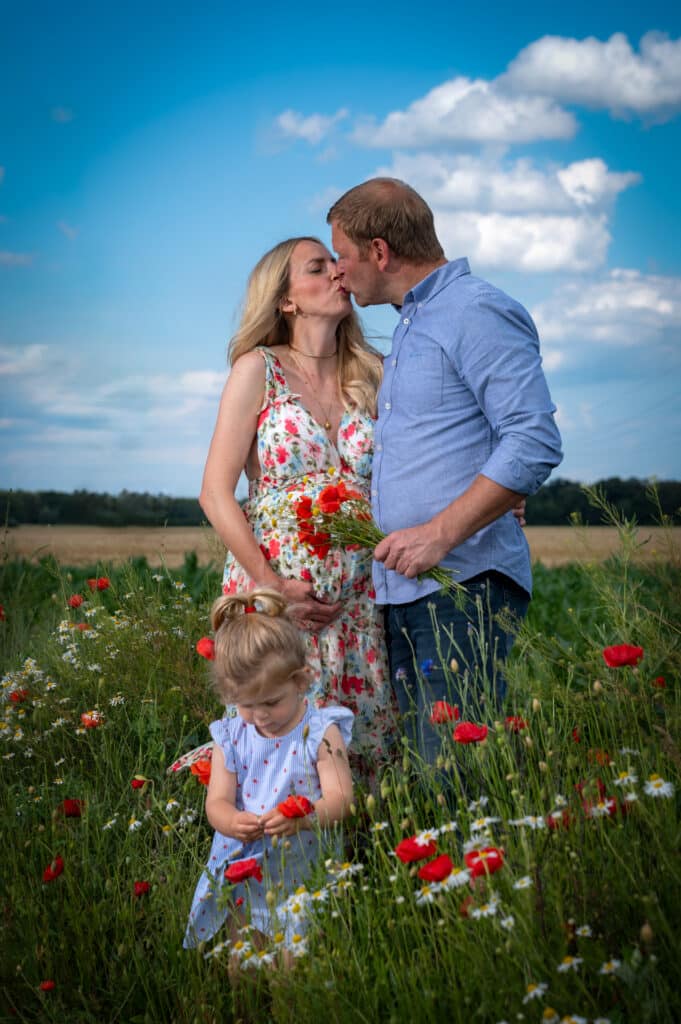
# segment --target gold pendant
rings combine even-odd
[[[325,429],[328,431],[330,431],[332,426],[332,424],[327,420],[324,424]]]

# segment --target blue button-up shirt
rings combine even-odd
[[[523,495],[533,494],[562,460],[560,437],[553,416],[555,411],[541,366],[537,332],[531,317],[520,304],[487,282],[471,275],[467,259],[458,259],[436,269],[405,295],[389,355],[385,357],[383,382],[379,394],[372,477],[372,502],[374,517],[384,533],[427,522],[463,493],[479,474]],[[449,552],[441,564],[455,571],[455,579],[461,582],[490,569],[504,573],[531,594],[530,552],[522,529],[510,511]],[[437,590],[434,580],[410,580],[374,561],[375,598],[379,604],[403,604]]]

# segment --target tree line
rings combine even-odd
[[[0,490],[0,507],[3,522],[10,526],[26,524],[122,526],[199,526],[206,520],[196,499],[123,490],[117,495],[78,490],[69,493],[51,490],[40,491]],[[681,481],[655,481],[656,501],[651,498],[651,482],[635,478],[623,479],[615,477],[603,480],[594,485],[623,515],[645,525],[659,523],[660,513],[672,517],[681,512]],[[545,485],[527,501],[527,525],[568,525],[576,516],[586,524],[597,525],[603,521],[602,512],[592,505],[587,494],[580,483],[558,478]]]

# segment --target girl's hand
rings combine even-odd
[[[262,837],[264,833],[260,818],[256,815],[250,812],[242,811],[235,811],[231,817],[228,830],[225,834],[244,843],[248,843]]]
[[[308,821],[307,817],[287,818],[276,807],[263,815],[259,819],[262,824],[265,836],[291,836],[297,834],[300,829],[309,827]]]

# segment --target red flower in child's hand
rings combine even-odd
[[[444,853],[421,867],[417,873],[419,878],[427,882],[440,882],[446,879],[453,871],[454,865],[449,856]]]
[[[78,608],[83,604],[84,598],[79,594],[73,594],[68,598],[67,602],[68,606],[74,609]]]
[[[40,982],[39,989],[45,992],[54,990],[55,984],[54,980],[48,979]]]
[[[479,725],[469,722],[460,722],[455,728],[453,734],[453,738],[457,743],[467,744],[484,741],[488,734],[488,727],[485,725]]]
[[[191,773],[195,775],[200,783],[207,786],[210,780],[211,772],[211,760],[205,758],[201,758],[191,765],[190,769]]]
[[[28,689],[23,688],[12,691],[9,695],[9,699],[12,703],[16,704],[21,703],[28,699],[29,695]]]
[[[255,858],[244,859],[233,863],[228,866],[225,872],[225,879],[234,883],[238,883],[246,880],[250,878],[255,878],[258,882],[262,882],[263,878],[261,866]]]
[[[57,810],[62,816],[72,818],[80,818],[85,805],[84,800],[72,798],[67,798],[58,806]]]
[[[504,863],[503,851],[495,847],[487,847],[480,850],[473,850],[467,853],[464,858],[466,864],[470,871],[473,878],[494,873],[500,869]]]
[[[45,869],[43,873],[43,882],[51,882],[61,875],[64,869],[64,863],[62,857],[58,855],[54,859]]]
[[[307,797],[300,795],[292,794],[283,801],[278,804],[277,808],[284,817],[291,818],[305,817],[314,811],[314,805]]]
[[[404,863],[411,863],[416,861],[433,857],[437,849],[436,843],[432,841],[422,843],[418,842],[416,837],[412,836],[404,839],[398,844],[394,851],[398,859]]]
[[[214,660],[215,656],[215,647],[213,639],[207,636],[203,636],[197,643],[196,646],[197,653],[204,658],[208,660]]]
[[[138,898],[150,891],[150,883],[147,881],[134,881],[134,897]]]
[[[458,721],[460,714],[458,707],[450,704],[446,701],[442,700],[438,700],[433,703],[430,718],[431,724],[443,724],[453,720]]]
[[[603,649],[603,657],[606,663],[610,667],[621,667],[629,665],[637,666],[643,657],[644,652],[642,647],[626,644],[622,644],[607,647]]]

